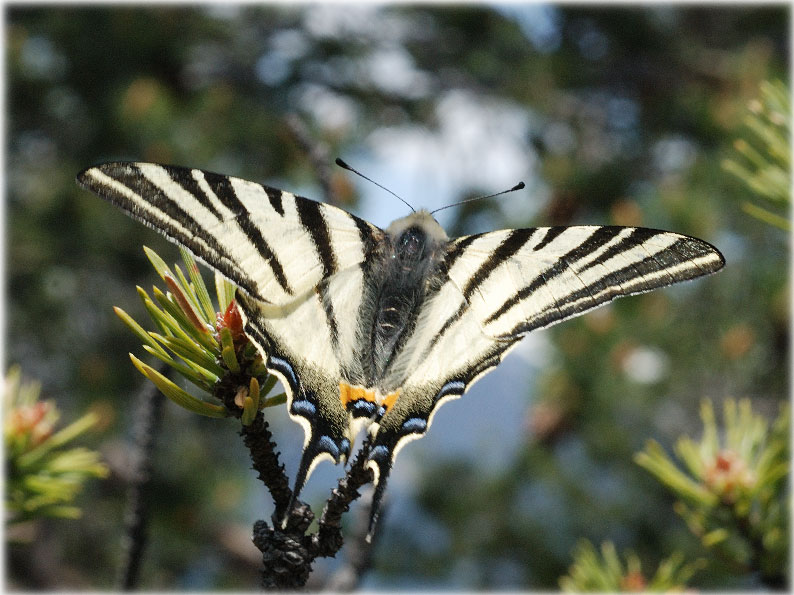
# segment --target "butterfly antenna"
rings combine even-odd
[[[431,215],[445,209],[453,207],[462,204],[474,201],[481,200],[494,197],[519,190],[523,189],[525,185],[523,181],[517,184],[513,187],[507,190],[488,195],[471,198],[461,201],[447,205],[435,210],[430,213]]]
[[[413,211],[411,212],[416,212],[414,208],[405,200],[397,194],[366,176],[349,165],[340,158],[337,157],[335,161],[336,164],[341,167],[356,174],[361,177],[393,195],[409,207]]]

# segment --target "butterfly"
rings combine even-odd
[[[366,426],[372,441],[367,461],[375,482],[371,530],[395,456],[405,444],[426,434],[440,405],[461,395],[480,377],[495,367],[525,334],[584,313],[621,296],[637,294],[718,271],[726,262],[718,250],[707,242],[675,233],[638,227],[582,226],[509,229],[451,239],[428,211],[413,212],[382,229],[339,208],[250,181],[195,169],[148,163],[113,162],[89,168],[77,175],[78,183],[169,238],[237,285],[245,332],[263,356],[267,369],[285,385],[289,415],[305,429],[305,440],[294,488],[295,498],[319,461],[346,462],[357,433]]]

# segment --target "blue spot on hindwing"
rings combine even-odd
[[[340,450],[339,448],[340,453],[346,457],[349,455],[350,451],[350,441],[346,438],[344,438],[340,443]]]
[[[307,400],[301,400],[299,401],[293,401],[291,407],[291,412],[294,414],[301,415],[310,418],[316,415],[316,406]]]
[[[319,438],[317,442],[318,451],[319,450],[327,452],[337,461],[339,460],[340,450],[334,441],[328,436],[324,435]]]
[[[273,356],[269,356],[268,360],[269,360],[270,367],[274,368],[286,376],[292,390],[297,392],[298,384],[298,379],[291,364],[287,360]]]
[[[385,446],[380,445],[373,447],[369,455],[369,460],[374,460],[374,461],[383,463],[389,461],[389,449]]]
[[[427,421],[421,418],[411,418],[402,423],[402,429],[409,433],[423,433],[427,428]]]
[[[462,395],[465,390],[465,383],[460,380],[453,380],[444,384],[436,396],[436,401],[446,396],[451,394]]]
[[[361,399],[353,402],[350,406],[351,411],[354,417],[372,417],[375,411],[376,405],[372,402]]]

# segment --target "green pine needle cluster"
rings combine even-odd
[[[15,366],[9,370],[6,378],[4,400],[4,443],[6,459],[6,484],[5,497],[6,521],[8,525],[45,517],[78,518],[82,510],[72,503],[88,478],[105,478],[109,470],[100,460],[98,452],[83,447],[63,448],[94,426],[98,420],[95,414],[89,413],[58,431],[54,430],[61,416],[53,400],[39,400],[41,386],[36,382],[22,383],[20,368]]]
[[[287,400],[284,393],[268,396],[277,380],[267,372],[261,355],[244,334],[242,320],[235,301],[236,287],[218,274],[214,279],[219,308],[215,309],[195,261],[187,251],[180,250],[189,276],[176,264],[173,272],[153,250],[144,247],[145,253],[166,286],[166,291],[153,287],[153,300],[144,289],[137,287],[138,293],[157,330],[147,331],[121,308],[113,309],[123,322],[141,339],[145,351],[166,364],[201,390],[212,395],[212,400],[197,398],[130,353],[132,364],[168,398],[185,409],[209,417],[240,416],[244,425],[249,425],[261,408],[282,404]]]
[[[787,85],[780,81],[764,81],[761,86],[761,97],[750,102],[744,121],[748,137],[738,139],[733,143],[737,156],[723,161],[723,168],[744,182],[753,193],[767,201],[768,207],[747,201],[742,202],[743,210],[758,219],[787,231],[790,230],[789,213],[791,180],[790,169],[790,110],[789,91]]]
[[[718,427],[712,403],[705,399],[700,406],[704,430],[699,442],[683,435],[675,444],[676,461],[655,441],[649,441],[645,449],[635,455],[635,461],[651,473],[680,499],[673,506],[705,548],[740,574],[756,574],[767,587],[778,588],[786,584],[789,554],[788,513],[788,491],[790,416],[788,404],[782,405],[780,413],[771,425],[761,416],[753,413],[748,398],[740,401],[728,400],[724,401],[722,429]],[[689,588],[688,582],[697,571],[707,567],[708,561],[702,557],[685,564],[683,554],[677,551],[660,563],[654,575],[649,577],[644,574],[638,557],[629,551],[622,560],[611,542],[602,543],[599,553],[589,541],[581,540],[574,551],[574,560],[567,574],[559,580],[562,590],[570,592],[680,591]]]
[[[790,422],[788,405],[784,404],[771,427],[765,419],[751,410],[750,400],[726,400],[723,409],[723,430],[719,431],[711,402],[705,399],[700,407],[704,429],[700,442],[682,436],[675,445],[676,462],[669,456],[657,442],[649,441],[645,449],[635,455],[635,461],[651,473],[678,497],[675,508],[704,546],[729,563],[739,572],[757,572],[768,584],[777,584],[783,580],[788,556],[788,526],[787,479],[789,468],[789,442]]]
[[[613,543],[609,542],[601,543],[600,554],[589,540],[580,540],[574,553],[574,560],[567,575],[561,578],[559,583],[562,590],[568,592],[610,592],[683,591],[694,573],[705,566],[705,560],[699,559],[685,564],[683,555],[677,552],[661,562],[653,576],[649,578],[642,572],[640,559],[634,552],[628,552],[625,556],[625,564],[620,558]]]

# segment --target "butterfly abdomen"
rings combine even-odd
[[[399,220],[387,230],[384,249],[380,253],[379,262],[370,268],[370,280],[366,302],[369,316],[361,318],[363,334],[370,339],[363,344],[368,351],[361,354],[365,373],[365,384],[378,387],[385,391],[396,390],[398,386],[382,386],[397,353],[414,329],[418,314],[426,300],[434,294],[440,284],[441,266],[447,241],[446,236],[436,222],[423,211]]]

